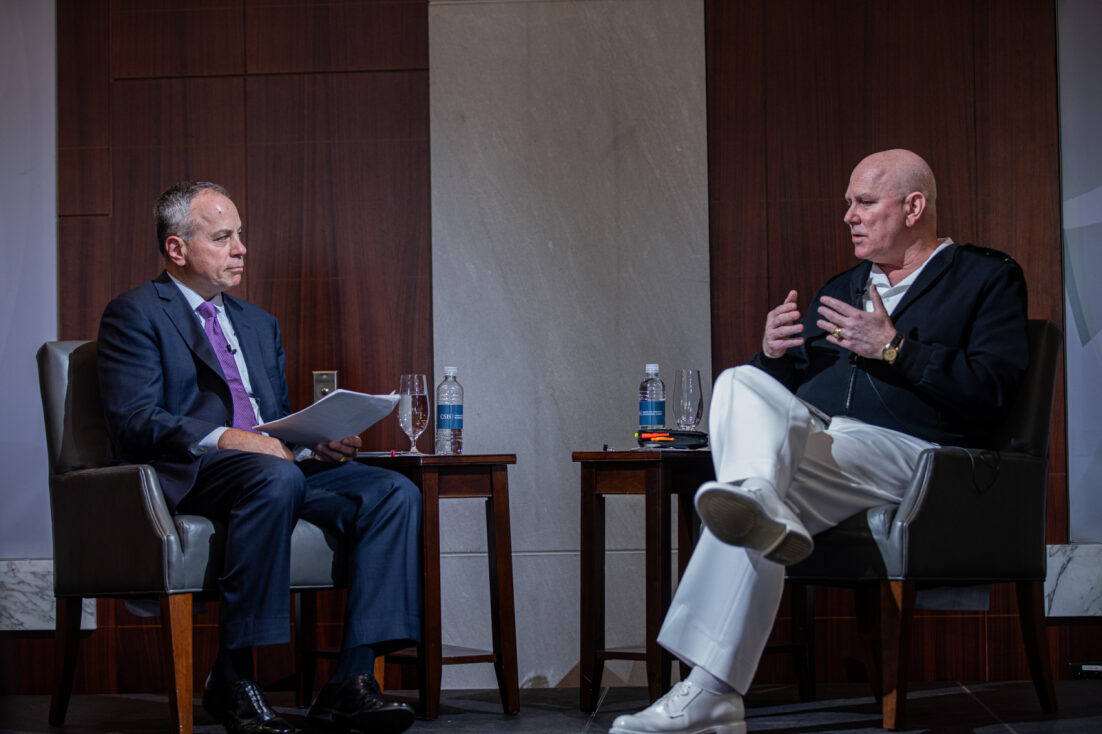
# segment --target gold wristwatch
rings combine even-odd
[[[898,331],[890,342],[882,349],[882,359],[889,364],[894,364],[898,357],[903,337]]]

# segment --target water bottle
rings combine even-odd
[[[437,414],[436,419],[435,454],[462,454],[463,402],[463,389],[456,379],[457,369],[453,366],[444,366],[444,378],[437,388],[436,393]]]
[[[640,429],[651,428],[662,428],[665,424],[665,385],[658,375],[659,371],[659,365],[654,363],[645,365],[645,378],[639,385],[639,425]]]

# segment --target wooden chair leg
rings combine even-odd
[[[856,617],[858,633],[865,642],[866,656],[865,663],[866,673],[875,700],[882,705],[884,692],[883,684],[881,616],[880,609],[880,589],[878,584],[860,584],[854,589]]]
[[[801,701],[811,701],[815,699],[815,658],[814,585],[792,583],[790,587],[790,596],[792,607],[792,653],[799,694]]]
[[[83,600],[81,598],[57,597],[56,602],[56,616],[54,654],[54,673],[55,685],[51,701],[48,721],[51,726],[63,726],[74,680]]]
[[[385,691],[389,682],[387,671],[387,661],[385,656],[379,655],[376,658],[373,670],[375,677],[381,688]]]
[[[162,632],[167,655],[171,664],[172,685],[169,697],[175,731],[179,734],[192,734],[193,722],[193,647],[192,624],[193,594],[167,594],[160,597]]]
[[[1019,617],[1027,659],[1034,684],[1042,709],[1048,713],[1055,713],[1058,707],[1050,663],[1049,641],[1044,612],[1044,598],[1043,581],[1021,581],[1016,583]]]
[[[904,724],[907,686],[907,655],[910,621],[915,601],[915,587],[913,582],[894,580],[881,581],[880,625],[881,633],[883,697],[882,702],[883,727],[887,729],[900,729]]]
[[[295,640],[296,692],[296,706],[305,707],[312,704],[318,658],[317,615],[318,604],[316,591],[302,591],[294,594],[295,604],[294,628]]]

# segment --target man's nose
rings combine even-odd
[[[240,237],[235,235],[233,239],[233,247],[231,252],[235,256],[240,256],[245,254],[246,250],[245,244]]]
[[[858,220],[855,213],[855,206],[851,204],[852,205],[848,206],[844,215],[843,220],[846,224],[855,224]]]

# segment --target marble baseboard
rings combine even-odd
[[[1045,587],[1045,608],[1047,617],[1073,617],[1102,616],[1102,544],[1048,545],[1048,569]]]
[[[53,591],[53,564],[51,559],[39,560],[0,560],[0,631],[20,631],[53,630],[55,626],[55,601]],[[81,629],[96,629],[96,607],[94,599],[85,599],[83,606]]]

